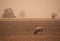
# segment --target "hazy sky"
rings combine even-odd
[[[4,13],[4,9],[8,8],[12,8],[14,12],[14,13],[18,19],[19,18],[21,17],[19,15],[22,10],[24,10],[25,14],[25,18],[51,18],[51,13],[57,13],[58,17],[57,15],[57,18],[60,18],[60,0],[0,0],[0,18],[3,13]]]

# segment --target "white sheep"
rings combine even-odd
[[[38,33],[38,32],[42,32],[43,31],[43,27],[39,26],[41,27],[36,27],[34,31],[34,35]]]

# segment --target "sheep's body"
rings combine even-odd
[[[38,32],[42,32],[43,30],[43,28],[41,27],[37,27],[36,29],[35,27],[34,34],[34,35],[38,33]]]

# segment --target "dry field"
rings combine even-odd
[[[58,20],[43,20],[45,21],[39,20],[41,21],[33,20],[34,21],[30,20],[31,21],[26,20],[22,21],[22,20],[17,21],[19,20],[15,21],[14,19],[14,21],[8,20],[10,21],[3,20],[5,21],[0,20],[0,41],[60,41],[60,21]],[[33,33],[35,28],[39,26],[42,26],[43,28],[43,32],[40,32],[35,35]]]

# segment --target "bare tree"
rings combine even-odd
[[[51,17],[52,15],[52,19],[56,19],[54,18],[58,15],[56,13],[52,13]]]
[[[24,20],[25,14],[24,10],[23,9],[20,13],[20,18],[21,16]]]
[[[15,17],[12,9],[13,8],[7,8],[9,9],[5,9],[3,14],[2,17],[3,18],[9,18],[7,19],[12,18],[16,18],[16,15]]]

